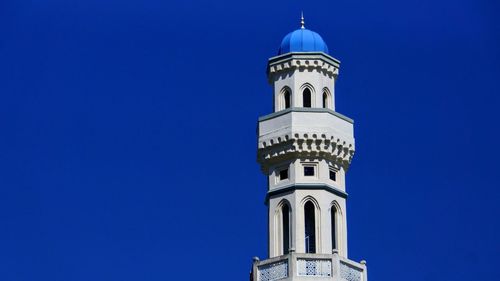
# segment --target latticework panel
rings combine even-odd
[[[297,259],[298,275],[301,276],[315,276],[328,277],[332,275],[332,265],[331,260],[311,259]]]
[[[286,260],[285,260],[277,262],[261,266],[260,265],[258,269],[259,273],[259,281],[270,281],[282,279],[288,277],[288,261]]]
[[[340,262],[340,277],[348,281],[362,281],[362,274],[361,270],[354,267],[346,263],[342,262]]]

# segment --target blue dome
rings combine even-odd
[[[285,36],[281,43],[280,47],[278,51],[278,55],[280,55],[292,52],[322,52],[328,54],[328,47],[319,34],[313,31],[303,28],[301,28],[290,33]]]

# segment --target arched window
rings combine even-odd
[[[334,204],[331,208],[331,232],[332,246],[332,250],[335,249],[339,250],[338,249],[338,238],[337,219],[337,209]]]
[[[314,204],[310,201],[308,201],[304,206],[305,229],[305,252],[308,253],[315,253],[316,251],[316,246],[315,223],[315,208]]]
[[[322,100],[322,104],[323,108],[326,108],[333,109],[333,103],[332,96],[329,90],[325,87],[323,90]]]
[[[303,91],[303,107],[307,107],[307,108],[311,107],[311,93],[310,89],[306,88]]]
[[[290,108],[291,104],[291,95],[289,91],[287,90],[285,90],[284,97],[284,107],[285,109]]]
[[[283,239],[282,238],[283,246],[283,254],[288,254],[290,246],[290,209],[288,205],[289,204],[284,204],[282,208],[282,219]]]

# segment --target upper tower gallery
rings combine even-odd
[[[302,19],[300,28],[287,34],[283,39],[278,50],[278,55],[269,59],[267,72],[269,81],[273,86],[274,94],[274,110],[275,112],[290,108],[322,108],[335,110],[335,81],[339,72],[340,61],[329,55],[329,50],[327,45],[319,34],[311,30],[305,28],[303,19]]]

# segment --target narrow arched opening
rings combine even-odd
[[[285,109],[290,108],[291,104],[291,95],[289,91],[287,90],[285,90],[284,97],[284,107]]]
[[[332,250],[338,250],[338,229],[337,224],[338,222],[337,209],[334,204],[331,208],[331,236],[332,246]]]
[[[322,100],[323,104],[323,108],[327,108],[328,106],[328,94],[325,92],[323,92]]]
[[[290,209],[288,205],[289,204],[284,204],[282,208],[282,227],[283,231],[282,244],[283,254],[288,254],[290,246]]]
[[[314,204],[310,201],[308,201],[304,206],[305,229],[305,252],[308,253],[315,253],[316,251],[316,240],[315,217],[315,208]]]
[[[303,90],[303,107],[311,108],[311,93],[310,89],[307,88]]]

